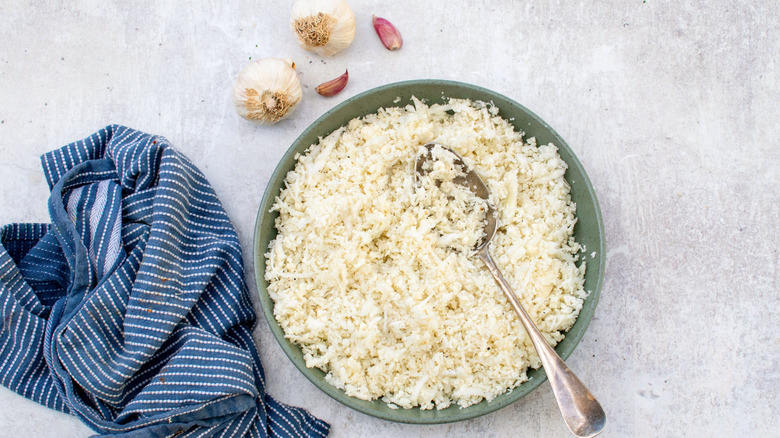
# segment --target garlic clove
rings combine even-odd
[[[272,124],[290,115],[302,98],[302,91],[299,79],[294,64],[291,59],[271,58],[265,58],[249,63],[238,75],[233,90],[233,99],[237,112],[245,119],[261,124]]]
[[[401,35],[394,25],[387,20],[383,18],[372,15],[372,22],[375,30],[384,46],[389,50],[396,50],[400,49],[403,43]]]
[[[316,91],[321,95],[326,97],[330,97],[335,95],[342,91],[346,86],[348,81],[349,75],[348,76],[348,69],[344,74],[334,79],[321,84],[316,87]]]
[[[292,7],[291,18],[291,27],[295,34],[301,47],[308,51],[312,51],[324,56],[331,56],[349,46],[355,38],[355,16],[349,5],[343,0],[296,0]]]

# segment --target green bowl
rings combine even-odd
[[[582,337],[595,311],[602,284],[605,265],[605,249],[603,223],[596,195],[583,167],[565,141],[545,122],[521,105],[498,93],[470,84],[441,80],[414,80],[380,86],[348,99],[327,112],[304,131],[286,152],[277,166],[266,188],[257,216],[254,238],[254,251],[255,277],[262,309],[273,334],[283,350],[293,363],[314,385],[339,402],[360,412],[386,420],[406,423],[431,424],[459,421],[477,417],[500,409],[518,400],[542,384],[547,379],[543,369],[527,371],[528,380],[516,388],[493,399],[464,408],[454,405],[442,410],[391,409],[382,401],[366,401],[351,397],[324,380],[325,373],[318,369],[307,368],[299,347],[285,338],[284,333],[273,314],[274,303],[267,291],[268,283],[264,278],[266,263],[264,254],[277,233],[274,224],[278,213],[269,211],[280,192],[286,175],[296,164],[295,155],[303,152],[312,144],[354,118],[374,113],[380,108],[406,105],[412,96],[430,103],[443,102],[445,98],[465,98],[493,103],[499,108],[501,116],[511,122],[517,130],[525,132],[525,138],[536,137],[538,144],[554,143],[558,147],[561,158],[569,165],[565,177],[571,187],[572,200],[576,203],[578,221],[574,229],[575,240],[586,246],[588,255],[582,253],[581,258],[586,260],[585,290],[590,292],[576,322],[556,348],[557,353],[565,360],[572,352]],[[589,255],[595,251],[595,258]]]

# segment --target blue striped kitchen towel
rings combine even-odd
[[[239,239],[222,206],[203,174],[165,139],[113,124],[87,138],[43,155],[42,163],[51,191],[49,208],[52,224],[14,224],[3,227],[0,234],[0,383],[18,393],[49,407],[75,415],[101,435],[115,437],[315,437],[328,435],[329,426],[301,409],[283,405],[265,393],[264,375],[251,333],[256,319],[245,284]]]

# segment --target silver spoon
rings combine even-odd
[[[605,427],[606,417],[602,407],[585,386],[565,364],[541,334],[496,266],[488,250],[489,245],[497,230],[497,213],[494,207],[489,201],[489,192],[487,187],[474,170],[469,168],[460,156],[448,147],[434,143],[429,143],[424,146],[427,150],[418,156],[415,166],[415,180],[427,173],[424,163],[434,159],[432,151],[437,145],[454,155],[454,164],[462,168],[466,176],[457,176],[452,182],[469,188],[476,196],[487,201],[486,224],[484,229],[485,235],[475,248],[477,254],[487,267],[517,313],[534,346],[538,353],[548,378],[563,418],[571,432],[578,437],[592,437],[598,435]]]

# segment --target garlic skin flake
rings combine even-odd
[[[299,78],[291,59],[266,58],[249,63],[238,75],[233,90],[233,100],[237,111],[242,118],[261,124],[271,124],[275,123],[291,114],[303,96]]]
[[[323,56],[331,56],[348,47],[355,38],[355,16],[349,5],[343,0],[296,0],[292,7],[290,25],[303,49],[315,52]]]

